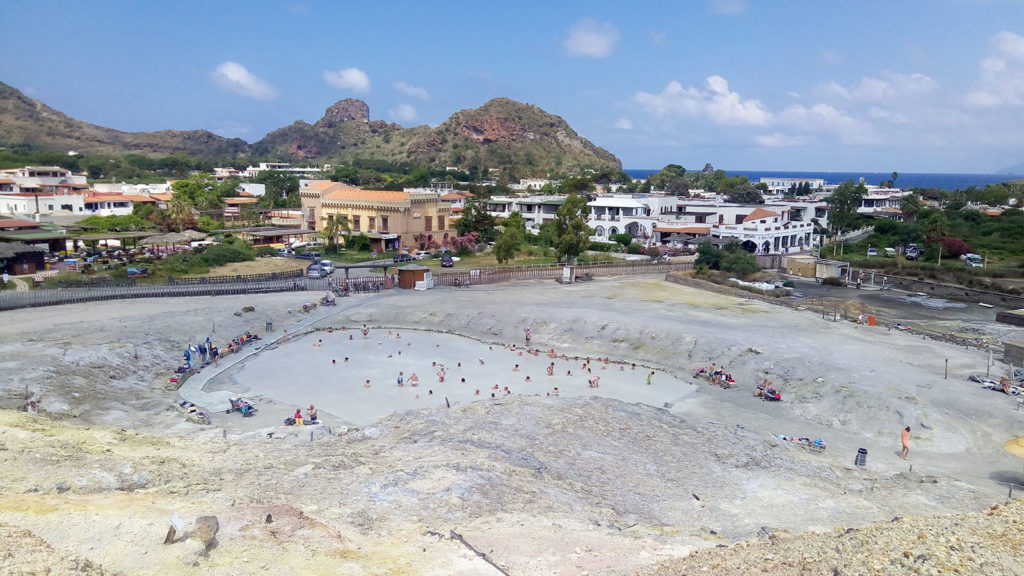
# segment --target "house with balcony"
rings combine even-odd
[[[428,190],[408,190],[398,191],[362,190],[340,183],[325,181],[312,181],[300,189],[303,223],[307,228],[320,232],[330,221],[345,220],[353,235],[363,234],[369,237],[373,248],[380,251],[400,250],[419,245],[445,245],[456,236],[456,232],[451,226],[451,209],[449,203],[440,201],[438,193]]]
[[[100,194],[94,191],[82,198],[84,213],[91,215],[104,216],[114,215],[119,216],[129,215],[133,213],[134,205],[148,203],[156,205],[158,201],[147,196],[118,194]]]

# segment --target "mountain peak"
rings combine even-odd
[[[353,121],[364,122],[369,122],[369,106],[363,101],[358,99],[348,98],[339,101],[327,108],[324,115],[315,125],[319,128],[323,128],[330,129],[344,123]]]

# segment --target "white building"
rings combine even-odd
[[[80,194],[22,193],[0,193],[0,213],[12,215],[54,214],[58,212],[67,212],[75,214],[84,214],[84,196]]]
[[[862,199],[858,208],[857,212],[864,215],[875,217],[898,219],[902,219],[902,213],[899,208],[903,198],[912,193],[896,188],[883,188],[875,186],[867,186],[868,192]]]
[[[255,178],[261,171],[277,171],[315,179],[320,178],[321,173],[330,170],[330,165],[325,165],[323,169],[316,167],[293,167],[288,163],[266,162],[261,162],[258,167],[250,166],[244,170],[237,173],[238,176],[246,178]]]
[[[820,192],[825,190],[826,184],[824,179],[780,177],[775,176],[773,177],[759,177],[759,183],[767,185],[767,193],[771,195],[788,195],[791,187],[800,186],[805,183],[809,185],[810,193]]]
[[[148,196],[117,194],[101,194],[95,193],[83,197],[83,209],[85,214],[101,216],[109,216],[113,215],[121,216],[133,214],[134,205],[138,203],[149,203],[158,204],[157,200]]]
[[[525,178],[514,184],[509,184],[509,189],[518,192],[539,192],[543,187],[549,183],[555,185],[557,182],[545,179],[533,179]]]
[[[566,196],[532,196],[528,197],[494,197],[483,201],[483,209],[497,218],[506,218],[513,212],[519,212],[523,217],[528,229],[537,229],[544,223],[555,218],[557,210],[565,200]]]
[[[238,193],[259,197],[265,196],[266,191],[266,185],[259,183],[240,183],[235,189]]]
[[[163,183],[137,184],[119,183],[97,183],[92,186],[92,190],[101,194],[122,194],[148,197],[154,194],[173,194],[172,182],[168,181]]]

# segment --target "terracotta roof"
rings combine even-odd
[[[992,209],[988,210],[984,210],[983,213],[989,216],[998,216],[1002,214],[1002,210],[995,209]]]
[[[670,226],[655,225],[655,229],[660,232],[665,232],[679,234],[683,233],[688,234],[710,234],[710,226],[684,226],[680,227]]]
[[[150,194],[150,198],[165,202],[172,200],[174,194],[153,193],[155,194]]]
[[[35,228],[40,226],[40,224],[33,221],[20,219],[14,218],[16,219],[0,219],[0,229],[9,228]]]
[[[744,223],[752,221],[776,217],[780,216],[780,214],[775,212],[770,211],[760,207],[755,209],[752,213],[745,217],[743,221]]]
[[[307,183],[306,188],[317,189],[323,191],[336,185],[339,183],[328,180],[318,180]]]
[[[9,179],[0,179],[0,184],[11,184],[15,183],[15,180]]]
[[[339,189],[331,190],[323,196],[325,199],[338,200],[353,200],[375,202],[373,201],[388,202],[407,202],[409,198],[408,193],[403,191],[390,191],[353,189],[341,188]]]
[[[232,197],[230,198],[224,198],[225,204],[229,205],[250,204],[254,204],[258,202],[258,199],[254,197]]]
[[[450,192],[440,196],[440,200],[458,200],[464,197],[462,194],[457,192]]]

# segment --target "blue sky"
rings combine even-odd
[[[126,131],[203,128],[252,141],[299,119],[314,123],[333,102],[349,96],[367,101],[371,117],[410,126],[441,123],[454,112],[502,96],[533,104],[566,119],[578,133],[619,156],[626,168],[658,168],[670,162],[699,170],[706,162],[730,170],[991,172],[1024,163],[1024,0],[942,0],[907,2],[864,0],[858,2],[718,0],[683,2],[422,2],[301,0],[234,2],[180,0],[171,2],[5,0],[0,5],[4,39],[0,52],[0,80],[75,118]]]

